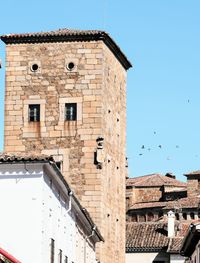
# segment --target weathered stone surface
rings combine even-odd
[[[50,154],[62,162],[62,171],[66,179],[79,197],[83,206],[87,208],[100,230],[106,242],[98,245],[98,258],[103,263],[124,262],[125,240],[125,186],[126,170],[125,165],[126,127],[126,72],[114,55],[102,41],[93,41],[95,42],[54,43],[7,45],[7,52],[5,116],[5,151],[12,152],[20,152],[25,151],[29,152]],[[96,139],[101,135],[104,139],[104,148],[105,158],[103,162],[102,169],[98,169],[94,161],[94,155],[97,145]],[[64,105],[69,102],[76,102],[78,106],[78,120],[73,122],[64,121]],[[30,104],[40,104],[41,118],[39,123],[29,123],[28,118],[28,106]],[[66,61],[71,61],[75,63],[75,70],[70,72],[66,68]],[[34,63],[39,64],[39,70],[35,72],[31,71],[30,66]]]

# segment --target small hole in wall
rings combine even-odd
[[[31,65],[31,71],[36,72],[39,68],[38,64],[35,63]]]
[[[119,220],[120,219],[116,219],[117,223]]]
[[[119,118],[117,118],[117,122],[119,122]]]
[[[119,169],[118,165],[117,168],[118,169]]]
[[[110,217],[110,214],[107,214],[107,217]]]
[[[112,110],[108,110],[108,113],[112,112],[110,111]]]
[[[75,64],[73,62],[69,62],[67,65],[67,69],[70,71],[71,71],[75,68]]]
[[[108,163],[110,163],[110,159],[108,159]]]

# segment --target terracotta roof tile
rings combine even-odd
[[[161,207],[165,207],[167,203],[168,202],[148,202],[146,203],[138,203],[134,204],[129,208],[132,210],[143,209],[148,208]]]
[[[199,206],[200,202],[200,197],[185,197],[187,198],[183,198],[173,201],[155,202],[137,203],[136,203],[131,206],[130,206],[129,210],[136,210],[140,209],[151,208],[162,207],[163,209],[167,209],[167,210],[176,208],[195,208]]]
[[[167,232],[164,228],[166,224],[162,223],[153,222],[143,223],[136,223],[132,222],[126,224],[126,252],[148,251],[157,251],[161,250],[166,249],[167,246],[169,241],[167,236]]]
[[[167,252],[172,253],[179,253],[179,252],[181,248],[181,247],[184,237],[174,237],[176,238],[171,238],[169,244]]]
[[[185,187],[188,185],[185,183],[172,178],[165,176],[155,173],[157,174],[152,174],[138,177],[134,178],[128,178],[126,182],[127,187],[128,186],[141,187],[158,186],[172,186]]]
[[[54,161],[53,157],[51,156],[44,155],[40,154],[39,155],[27,153],[0,153],[0,163],[15,162],[28,161],[26,162],[37,161]]]
[[[200,175],[200,170],[198,170],[196,171],[189,172],[183,175],[187,176],[198,175]]]
[[[166,207],[164,208],[168,209],[171,209],[175,207],[186,208],[191,208],[198,207],[200,202],[200,197],[196,196],[194,197],[187,197],[179,199],[175,201],[171,201],[167,202]]]

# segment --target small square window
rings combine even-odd
[[[40,120],[40,105],[38,104],[32,104],[30,105],[29,106],[29,122],[39,122]]]
[[[75,103],[66,103],[65,106],[65,120],[68,121],[73,121],[77,120],[77,104]]]

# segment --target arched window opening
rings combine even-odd
[[[190,218],[193,219],[195,218],[193,217],[195,217],[193,212],[190,213]]]
[[[153,221],[154,220],[154,216],[153,213],[149,212],[147,215],[147,221]]]
[[[137,222],[137,216],[138,215],[134,214],[132,216],[132,222]]]
[[[146,222],[146,218],[144,214],[140,214],[139,217],[139,222]]]
[[[179,220],[179,214],[177,212],[175,215],[176,220]]]
[[[186,220],[187,220],[187,213],[183,213],[183,219]]]

